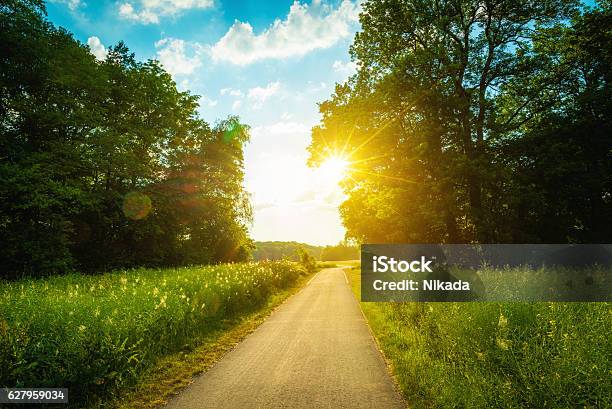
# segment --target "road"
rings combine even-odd
[[[172,409],[231,408],[406,408],[405,404],[395,389],[383,359],[370,333],[357,301],[353,295],[342,269],[334,268],[320,271],[308,285],[277,309],[260,327],[174,399],[166,407]]]

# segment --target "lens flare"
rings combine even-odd
[[[150,198],[145,194],[138,192],[132,191],[134,192],[130,192],[124,196],[122,207],[123,212],[126,217],[133,220],[140,220],[146,218],[150,212],[152,208],[152,203]]]

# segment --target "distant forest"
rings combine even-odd
[[[331,246],[315,246],[307,244],[295,242],[269,241],[265,242],[255,242],[255,248],[253,252],[253,256],[254,260],[274,260],[287,259],[295,261],[299,261],[299,250],[301,249],[307,252],[316,259],[320,261],[329,261],[352,260],[359,258],[359,247],[343,243]]]

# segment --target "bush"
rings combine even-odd
[[[298,249],[298,254],[300,261],[300,263],[305,270],[309,273],[313,273],[317,271],[317,262],[316,258],[307,251],[301,248]]]

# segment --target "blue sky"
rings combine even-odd
[[[172,75],[180,88],[202,96],[200,111],[202,117],[211,123],[234,113],[252,127],[252,139],[245,151],[246,188],[252,195],[256,218],[250,232],[255,240],[292,240],[317,244],[335,244],[344,237],[337,206],[344,199],[337,183],[341,175],[335,168],[310,169],[305,165],[310,128],[319,122],[317,103],[330,97],[336,82],[343,82],[355,69],[349,58],[348,49],[358,28],[359,4],[349,0],[299,2],[285,1],[160,0],[121,0],[117,1],[53,0],[47,4],[49,20],[73,32],[77,39],[90,45],[93,54],[102,60],[107,47],[123,40],[140,60],[157,58]]]

